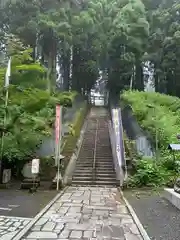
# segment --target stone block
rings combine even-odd
[[[84,223],[80,224],[67,224],[67,228],[70,230],[82,231],[89,230],[94,230],[92,228],[92,224],[88,223]]]
[[[47,218],[41,218],[41,220],[40,218],[36,224],[37,225],[41,226],[45,224],[48,220]]]
[[[40,232],[31,232],[27,237],[27,239],[57,239],[57,233],[51,232],[44,232],[38,231]]]
[[[93,235],[93,231],[84,231],[83,237],[86,238],[91,239]]]
[[[47,222],[42,229],[42,231],[51,231],[55,228],[56,224],[53,222]]]
[[[68,229],[64,229],[62,233],[59,235],[59,239],[62,239],[67,238],[68,239],[70,232]]]
[[[167,188],[165,189],[164,190],[164,196],[170,203],[171,201],[171,205],[172,203],[176,208],[180,209],[180,194],[175,192],[174,189],[171,189]]]
[[[126,233],[125,236],[125,240],[142,240],[142,237],[139,235],[135,235],[131,233]]]
[[[77,239],[81,239],[82,235],[82,231],[72,231],[70,237],[71,238]]]

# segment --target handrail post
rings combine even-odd
[[[93,182],[95,180],[95,176],[96,164],[96,154],[97,144],[97,140],[98,126],[98,121],[96,118],[96,127],[95,140],[94,149],[93,164],[92,174],[93,176]]]

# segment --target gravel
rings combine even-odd
[[[132,190],[130,191],[125,191],[124,194],[126,198],[129,202],[133,208],[142,224],[146,230],[150,238],[154,240],[180,240],[180,211],[176,208],[173,205],[163,198],[163,192],[158,192],[148,190],[144,191]]]

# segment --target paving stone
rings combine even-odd
[[[68,240],[68,238],[59,238],[56,240]]]
[[[8,231],[12,232],[16,230],[16,227],[10,227],[9,226]]]
[[[40,232],[31,232],[27,237],[27,239],[57,239],[57,234],[53,232],[42,232],[38,231]]]
[[[142,240],[142,237],[139,235],[135,235],[130,233],[126,233],[125,236],[125,240]]]
[[[82,203],[82,200],[80,198],[79,200],[77,199],[72,201],[74,203]]]
[[[89,238],[87,239],[92,238],[94,232],[92,231],[84,231],[83,236],[85,238]]]
[[[82,231],[75,231],[73,230],[70,235],[70,238],[74,238],[79,239],[82,237]]]
[[[118,206],[118,211],[123,214],[128,214],[128,210],[127,207],[123,206]]]
[[[85,205],[89,205],[90,201],[88,200],[83,200],[83,204]]]
[[[13,222],[12,221],[8,221],[6,224],[6,226],[9,226],[13,224]],[[20,224],[21,224],[21,223],[20,222]]]
[[[42,231],[51,231],[55,228],[56,224],[53,222],[48,222],[43,226]]]
[[[0,226],[0,230],[4,230],[9,228],[6,226]]]
[[[26,225],[30,222],[30,220],[26,220],[24,221],[23,222],[24,227]]]
[[[92,229],[92,225],[89,223],[83,223],[81,224],[67,224],[66,227],[70,230],[79,230],[84,231],[89,229],[90,231]]]
[[[116,218],[128,219],[132,219],[132,217],[128,214],[124,214],[116,213],[114,214],[110,214],[111,217]]]
[[[58,212],[61,213],[66,214],[68,211],[69,207],[61,207]]]
[[[35,225],[32,229],[32,231],[40,231],[41,227],[42,226],[39,226]]]
[[[55,228],[55,230],[62,230],[64,228],[64,224],[62,223],[58,223]]]
[[[92,214],[92,216],[108,216],[109,215],[108,211],[106,211],[102,210],[104,211],[94,210]]]
[[[49,219],[45,218],[41,217],[43,218],[39,219],[39,221],[37,221],[36,225],[40,225],[41,226],[45,224],[48,220]]]
[[[137,227],[123,202],[118,201],[115,199],[117,190],[116,188],[86,187],[69,187],[63,196],[56,201],[52,206],[35,225],[30,232],[26,240],[34,239],[42,239],[77,240],[79,239],[86,240],[90,239],[95,240],[97,236],[106,237],[105,240],[142,240]],[[23,221],[21,225],[23,227]],[[6,225],[2,225],[3,228]]]
[[[131,232],[134,234],[138,235],[139,233],[139,231],[136,225],[134,224],[133,223],[130,227]]]
[[[66,229],[64,230],[63,230],[59,236],[59,238],[64,238],[62,239],[67,238],[68,238],[70,233],[71,232],[67,229]]]
[[[80,220],[80,218],[72,218],[72,215],[68,216],[66,216],[53,219],[53,222],[58,223],[78,223]]]
[[[15,227],[19,227],[21,224],[21,222],[16,222],[12,225]]]
[[[122,218],[121,224],[133,224],[134,223],[133,219],[129,219],[125,218],[126,219]]]
[[[70,199],[65,199],[67,200],[60,199],[62,200],[58,201],[58,203],[63,205],[65,203],[72,203],[72,200]]]
[[[123,237],[124,235],[124,231],[122,227],[118,226],[111,226],[111,234],[112,238],[114,238]]]
[[[4,234],[4,235],[0,237],[1,240],[12,240],[14,237],[18,232],[18,230],[13,232],[12,232]]]
[[[72,208],[72,206],[68,209],[68,213],[72,212],[75,213],[80,213],[81,211],[81,207],[77,207],[73,206]]]
[[[47,211],[44,215],[43,218],[48,218],[57,213],[54,211],[49,211],[51,210]]]
[[[62,206],[63,207],[81,207],[84,205],[81,203],[76,203],[64,202]]]

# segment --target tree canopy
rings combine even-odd
[[[180,4],[179,0],[89,0],[15,0],[3,0],[0,4],[0,81],[1,93],[3,93],[3,83],[8,57],[12,56],[12,67],[11,88],[12,94],[9,99],[11,103],[9,107],[14,109],[18,116],[22,116],[20,120],[24,122],[24,117],[28,119],[30,126],[35,121],[36,130],[43,125],[43,131],[48,131],[38,115],[44,115],[45,107],[58,100],[53,94],[57,88],[57,71],[60,72],[60,87],[65,91],[74,90],[82,94],[89,91],[95,83],[100,69],[108,71],[108,87],[111,93],[119,93],[123,88],[131,88],[144,91],[145,78],[143,68],[146,62],[153,68],[156,92],[166,93],[180,97]],[[19,128],[14,129],[8,127],[6,137],[11,138],[9,133],[20,134]],[[19,118],[11,117],[11,125],[16,121],[17,126],[21,125]],[[29,111],[37,116],[36,120],[28,115]],[[38,101],[47,103],[38,109]],[[52,108],[48,113],[52,123]],[[32,98],[33,102],[28,102],[26,98]],[[20,95],[23,99],[15,98]],[[2,95],[1,101],[5,100]],[[4,111],[3,106],[0,111]],[[23,115],[25,110],[27,115]],[[60,70],[56,69],[58,65]]]
[[[8,0],[4,0],[1,5],[0,10],[0,31],[2,47],[4,46],[8,34],[13,34],[19,38],[26,46],[30,46],[33,50],[32,57],[35,60],[40,59],[40,62],[48,68],[46,73],[47,89],[52,92],[56,86],[56,65],[59,64],[65,90],[73,89],[80,92],[85,91],[89,91],[97,78],[99,69],[108,69],[109,80],[108,84],[111,91],[118,91],[125,87],[130,85],[131,80],[133,84],[133,88],[140,90],[144,90],[144,82],[143,69],[144,63],[148,61],[154,69],[155,77],[155,86],[157,91],[164,92],[174,95],[178,95],[180,87],[178,81],[180,71],[179,67],[180,31],[179,23],[180,19],[180,6],[179,1],[151,0],[93,0],[89,1],[75,0],[56,0],[52,1],[48,0],[18,0],[14,1]]]

